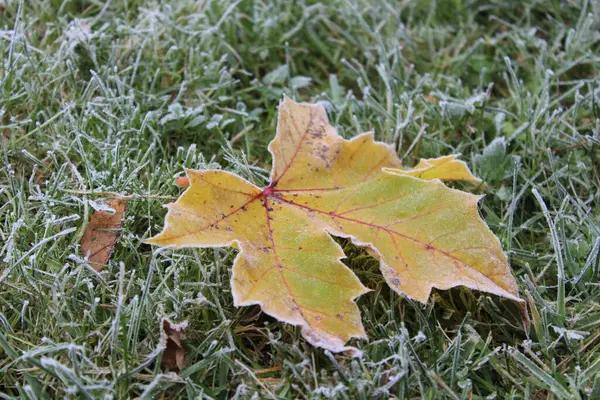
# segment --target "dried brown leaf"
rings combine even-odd
[[[186,351],[181,342],[183,330],[188,326],[188,322],[186,321],[176,324],[165,318],[161,319],[161,347],[164,349],[161,364],[169,370],[178,370],[183,369]]]
[[[102,203],[113,209],[114,213],[102,210],[94,212],[87,226],[81,241],[81,249],[84,255],[87,256],[91,266],[97,271],[101,271],[110,258],[119,235],[121,226],[124,218],[127,204],[127,200],[121,199],[102,200]]]

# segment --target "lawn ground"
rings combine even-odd
[[[600,74],[600,3],[596,1],[392,1],[342,0],[319,2],[216,0],[20,1],[0,0],[0,251],[0,398],[19,398],[296,398],[559,399],[600,398]],[[229,284],[234,248],[158,250],[140,242],[161,230],[165,212],[161,206],[182,191],[174,182],[186,168],[221,168],[265,184],[271,160],[265,147],[274,135],[278,102],[284,93],[298,100],[324,102],[332,123],[345,138],[373,129],[378,140],[394,144],[408,167],[422,158],[458,153],[486,183],[480,187],[456,186],[485,195],[479,211],[501,241],[527,305],[526,313],[514,302],[463,288],[434,292],[427,306],[401,297],[387,288],[374,259],[341,239],[349,266],[372,291],[357,300],[369,340],[352,342],[365,353],[360,360],[310,347],[296,328],[263,315],[258,307],[234,308]],[[109,266],[97,274],[84,259],[78,246],[88,219],[101,196],[91,192],[110,192],[131,196],[123,228]],[[187,351],[186,366],[176,374],[161,368],[158,327],[162,316],[189,322],[184,341]]]

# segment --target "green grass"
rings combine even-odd
[[[579,399],[600,397],[600,33],[600,3],[596,1],[393,1],[343,0],[320,2],[203,0],[24,1],[0,1],[0,133],[0,398],[113,398],[143,397],[228,399],[273,398]],[[271,162],[266,146],[275,133],[276,106],[284,93],[298,100],[323,102],[340,134],[347,137],[372,129],[379,140],[394,143],[407,166],[421,158],[459,153],[486,183],[480,212],[503,243],[528,310],[512,302],[462,288],[435,292],[427,306],[402,298],[386,287],[375,260],[343,241],[348,263],[365,285],[374,290],[358,299],[369,341],[352,342],[365,352],[362,360],[331,354],[307,345],[296,328],[263,315],[258,307],[234,308],[229,285],[234,249],[157,250],[140,242],[161,230],[167,200],[151,196],[177,196],[181,190],[173,183],[185,168],[224,168],[264,184]],[[108,267],[101,274],[93,271],[80,253],[79,242],[97,196],[80,193],[100,191],[132,195],[122,233]],[[160,317],[188,320],[186,368],[176,374],[161,369],[158,347]]]

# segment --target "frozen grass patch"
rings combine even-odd
[[[105,398],[150,397],[162,392],[169,398],[406,398],[592,398],[600,395],[600,79],[600,2],[445,1],[375,2],[360,0],[323,2],[179,1],[131,1],[111,2],[0,1],[0,133],[0,398]],[[323,102],[332,122],[346,138],[373,129],[378,139],[394,144],[407,166],[421,158],[459,153],[485,181],[481,212],[504,246],[527,304],[526,312],[513,302],[464,289],[436,292],[427,306],[398,297],[384,283],[375,260],[343,241],[349,264],[365,285],[374,290],[358,299],[369,341],[352,343],[365,351],[362,360],[331,354],[307,345],[297,329],[264,316],[257,307],[234,308],[229,286],[233,249],[156,250],[139,241],[160,231],[165,211],[161,206],[181,191],[173,182],[187,168],[224,168],[262,185],[266,180],[271,161],[265,147],[275,132],[276,107],[283,93],[299,99]],[[79,242],[98,197],[89,192],[110,192],[133,196],[109,267],[97,274],[80,253]],[[159,325],[163,316],[175,321],[188,320],[186,367],[176,374],[160,368]]]

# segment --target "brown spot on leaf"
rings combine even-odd
[[[310,133],[311,136],[316,139],[320,139],[323,138],[323,128],[321,127],[317,127],[319,128],[311,132]]]

